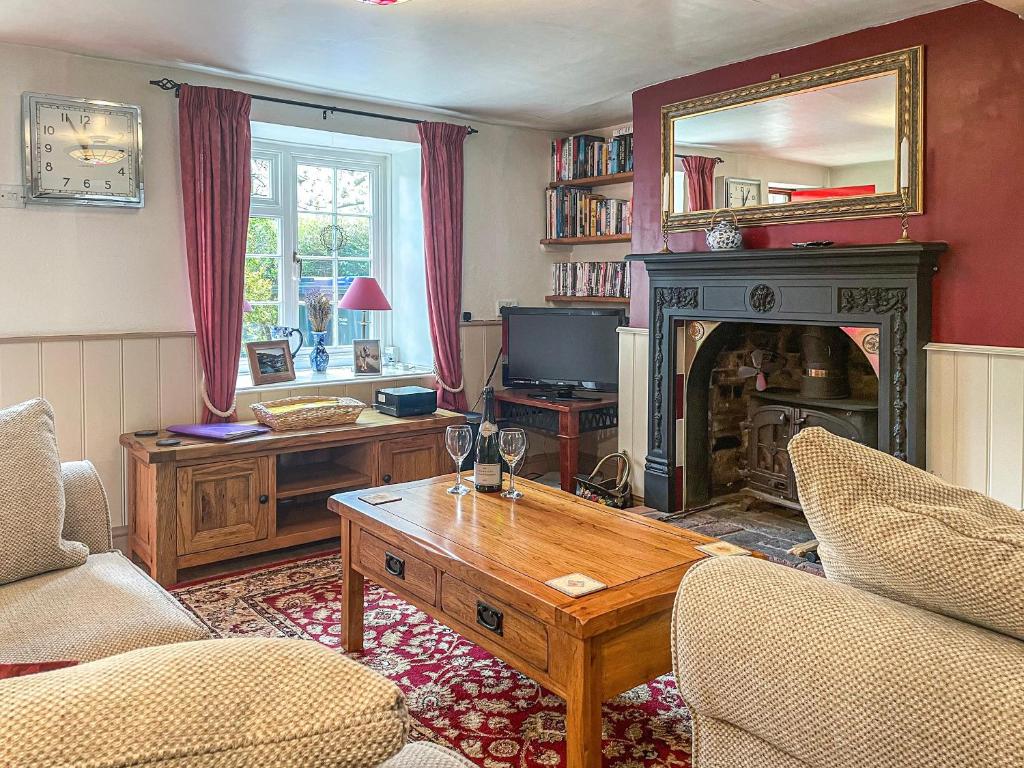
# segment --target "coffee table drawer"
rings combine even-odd
[[[442,574],[441,591],[441,608],[444,613],[479,632],[541,670],[547,670],[548,660],[547,634],[545,625],[463,582],[446,574]]]
[[[359,565],[359,570],[372,578],[378,578],[385,584],[393,584],[400,590],[404,590],[432,605],[436,605],[437,572],[434,567],[413,555],[368,533],[361,528],[357,528],[354,559]]]

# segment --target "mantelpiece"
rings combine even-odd
[[[650,397],[648,427],[648,451],[645,470],[645,503],[668,512],[676,503],[676,448],[677,389],[674,378],[678,369],[675,330],[687,319],[816,325],[877,327],[879,359],[879,448],[921,467],[925,459],[926,366],[922,350],[931,337],[931,279],[946,243],[912,243],[842,247],[823,250],[783,249],[718,252],[635,254],[626,259],[644,262],[650,279]],[[687,453],[700,447],[687,445]]]

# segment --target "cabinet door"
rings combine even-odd
[[[405,437],[388,439],[380,443],[379,479],[381,484],[398,483],[428,478],[454,471],[454,464],[448,455],[444,446],[444,439],[442,433],[431,433]]]
[[[177,554],[190,554],[267,538],[270,509],[271,473],[271,457],[256,458],[215,463],[179,468],[177,474],[178,533],[177,540]]]

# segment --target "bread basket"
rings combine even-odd
[[[354,398],[322,396],[300,396],[252,404],[251,408],[258,422],[267,426],[276,431],[305,429],[354,423],[367,406]]]

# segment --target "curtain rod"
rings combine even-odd
[[[321,110],[323,119],[327,119],[329,114],[341,113],[412,124],[421,124],[428,121],[419,119],[402,117],[314,103],[272,97],[254,94],[246,94],[255,100]],[[173,90],[176,98],[180,95],[180,87],[188,83],[179,83],[166,77],[158,80],[150,80],[149,83],[165,91]],[[479,133],[477,129],[467,125],[466,127],[469,135]]]

